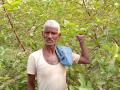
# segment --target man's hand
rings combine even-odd
[[[76,36],[78,41],[81,43],[83,43],[85,39],[85,35],[78,35]]]

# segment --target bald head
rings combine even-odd
[[[59,34],[60,32],[60,26],[58,22],[54,20],[47,20],[44,25],[44,32],[46,27],[57,28],[54,30],[58,30]]]

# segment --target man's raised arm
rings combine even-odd
[[[88,50],[85,44],[84,39],[85,41],[85,36],[83,35],[78,35],[77,38],[80,44],[81,50],[81,54],[80,59],[78,63],[81,64],[89,64],[90,63],[89,60]]]

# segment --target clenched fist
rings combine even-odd
[[[80,43],[84,42],[85,38],[85,35],[77,35],[77,37],[76,35],[77,39]]]

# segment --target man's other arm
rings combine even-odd
[[[29,74],[28,75],[27,88],[27,90],[35,90],[35,75]]]

